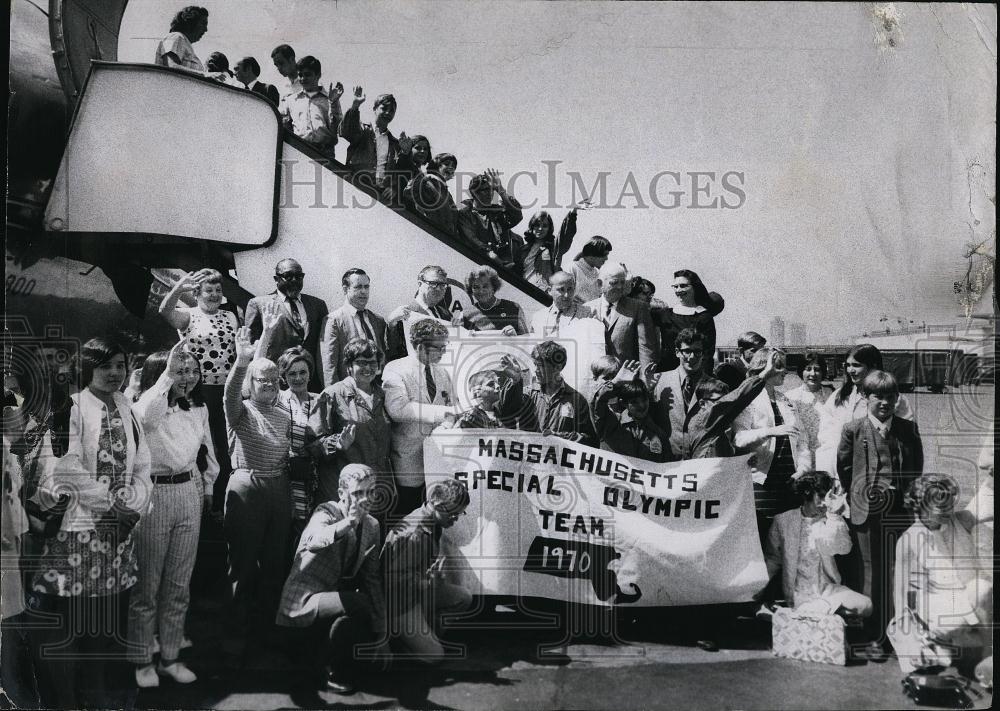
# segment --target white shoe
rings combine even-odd
[[[181,662],[175,662],[167,666],[158,665],[157,672],[160,675],[166,676],[178,683],[183,684],[188,684],[197,680],[196,675]]]
[[[137,667],[135,671],[135,676],[136,682],[139,688],[154,688],[159,686],[159,679],[154,665],[151,663],[141,667]]]

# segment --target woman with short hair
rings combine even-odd
[[[126,626],[130,592],[138,579],[133,530],[150,505],[150,454],[144,432],[121,390],[127,377],[126,352],[120,345],[100,337],[84,343],[80,351],[83,390],[72,397],[66,452],[42,486],[54,500],[65,493],[70,499],[56,536],[45,540],[32,584],[39,610],[62,618],[62,623],[36,629],[44,669],[52,678],[42,680],[43,704],[59,708],[116,707],[123,700],[108,691],[121,692],[131,686],[122,640]],[[46,654],[46,648],[61,650],[58,655]]]
[[[289,482],[291,498],[292,536],[293,542],[304,528],[314,508],[317,486],[316,459],[322,456],[323,445],[317,440],[322,426],[319,404],[320,394],[307,391],[314,365],[313,357],[301,345],[287,349],[280,357],[276,364],[282,388],[279,397],[289,409],[291,417],[289,463]]]
[[[177,658],[185,640],[184,627],[190,596],[190,583],[197,551],[202,511],[211,509],[212,487],[220,467],[215,459],[208,412],[200,395],[200,369],[197,359],[184,351],[186,343],[183,339],[170,350],[153,353],[145,361],[134,410],[147,435],[151,452],[152,510],[137,528],[135,534],[139,584],[130,601],[128,637],[131,644],[130,659],[136,666],[136,683],[142,688],[159,686],[158,673],[184,684],[196,681],[196,676]],[[208,450],[207,467],[204,473],[199,471],[197,461],[202,445]],[[160,658],[158,668],[152,663],[157,632]]]
[[[827,375],[824,360],[819,354],[813,353],[808,355],[797,373],[803,382],[799,387],[786,391],[785,396],[798,406],[798,412],[803,433],[809,444],[810,449],[815,453],[818,446],[818,435],[821,412],[832,390],[824,385]]]
[[[472,308],[463,314],[463,324],[467,329],[475,331],[500,331],[505,335],[522,335],[528,332],[527,322],[519,305],[515,302],[497,297],[496,293],[503,284],[497,271],[489,266],[480,266],[470,271],[465,281],[465,289],[472,302]]]
[[[229,575],[233,593],[231,608],[232,616],[228,651],[239,656],[244,652],[251,613],[255,606],[260,615],[257,625],[271,625],[287,569],[288,542],[291,528],[291,498],[287,468],[291,443],[292,418],[287,402],[279,396],[279,373],[274,361],[254,355],[264,348],[280,318],[279,306],[274,302],[262,315],[264,332],[259,345],[252,343],[249,329],[243,326],[236,335],[236,362],[225,384],[225,408],[232,450],[233,472],[226,491],[224,527],[229,557]]]
[[[196,54],[192,45],[197,42],[207,33],[209,12],[204,8],[197,6],[187,6],[175,14],[170,24],[170,31],[158,45],[153,59],[156,65],[200,73],[204,73],[206,68]]]
[[[232,467],[229,454],[223,398],[224,385],[235,359],[235,336],[240,324],[236,314],[222,306],[223,296],[222,274],[214,269],[207,268],[190,272],[176,282],[159,306],[159,313],[187,342],[188,349],[200,363],[201,373],[200,391],[208,411],[215,457],[220,469],[212,493],[214,507],[220,511]],[[196,305],[190,307],[177,304],[184,293],[196,297]]]
[[[381,386],[382,354],[373,341],[357,337],[348,342],[344,349],[344,361],[349,375],[323,391],[319,405],[322,421],[321,430],[327,443],[326,453],[319,465],[320,496],[322,501],[338,500],[339,473],[347,464],[363,464],[375,471],[376,485],[372,500],[372,514],[383,524],[396,493],[390,460],[391,442],[391,427],[385,407],[385,394]]]

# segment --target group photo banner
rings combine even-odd
[[[593,448],[553,436],[502,429],[438,429],[424,441],[424,457],[427,486],[443,479],[455,479],[467,484],[471,499],[467,514],[443,534],[442,548],[459,583],[480,594],[538,597],[592,605],[677,606],[749,601],[768,583],[756,522],[751,474],[745,457],[703,459],[661,464]]]

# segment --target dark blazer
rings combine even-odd
[[[314,512],[301,537],[290,573],[284,586],[275,622],[281,626],[306,627],[315,622],[318,604],[309,600],[315,595],[346,590],[358,590],[368,597],[372,610],[372,626],[377,635],[385,631],[385,607],[380,559],[380,533],[378,521],[370,515],[366,515],[361,523],[360,545],[355,527],[348,524],[338,502],[327,502],[319,505]],[[347,568],[356,550],[358,555]]]
[[[606,324],[606,338],[607,354],[616,357],[621,361],[638,360],[642,366],[657,362],[659,355],[658,338],[648,305],[631,297],[622,297],[614,305]],[[601,297],[585,304],[595,312],[597,319],[604,320]]]
[[[261,81],[257,81],[249,88],[251,92],[260,94],[272,102],[276,106],[279,104],[280,100],[279,92],[275,86]]]
[[[869,501],[868,493],[889,485],[895,490],[888,508],[883,513],[898,513],[902,511],[902,497],[910,483],[921,475],[923,470],[923,457],[922,444],[916,422],[893,416],[888,438],[883,438],[876,430],[867,416],[851,421],[843,428],[837,456],[838,475],[844,489],[849,492],[850,522],[858,526],[866,521],[874,504]],[[893,450],[897,453],[898,469],[893,469]]]
[[[343,359],[343,347],[353,338],[368,338],[356,318],[356,310],[347,303],[328,315],[323,323],[320,352],[325,385],[329,386],[344,379],[348,375]],[[384,358],[389,351],[389,334],[385,319],[366,309],[366,319],[377,346]]]
[[[327,304],[321,299],[305,294],[299,294],[299,301],[305,311],[307,328],[301,329],[296,327],[288,310],[285,296],[277,291],[267,295],[255,297],[249,301],[245,314],[245,323],[249,327],[252,339],[256,341],[260,338],[263,328],[261,313],[265,304],[272,300],[277,300],[281,306],[281,319],[265,354],[271,360],[276,362],[288,347],[303,346],[313,358],[316,365],[310,379],[309,390],[316,393],[323,389],[323,381],[319,345],[324,321],[328,313]]]

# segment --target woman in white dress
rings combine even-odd
[[[170,24],[170,31],[158,45],[154,57],[154,64],[161,66],[201,73],[206,71],[205,67],[194,51],[193,44],[198,41],[207,33],[209,13],[204,7],[188,6],[177,12]]]

